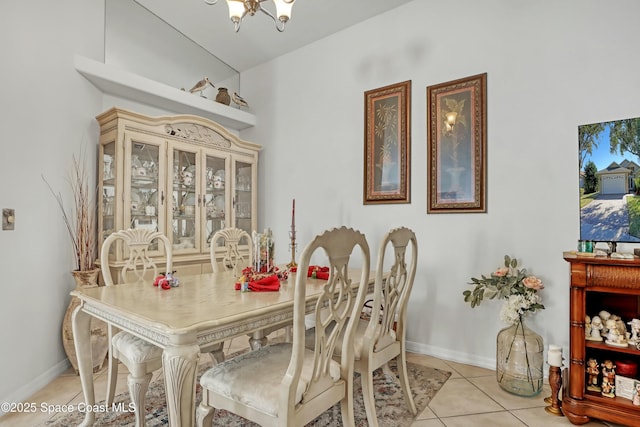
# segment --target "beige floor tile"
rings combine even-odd
[[[515,410],[511,412],[515,415],[514,416],[523,421],[528,427],[569,427],[574,425],[565,417],[553,415],[546,412],[544,408],[530,408],[528,409]],[[581,426],[583,427],[602,427],[606,425],[599,421],[592,421]]]
[[[446,427],[467,427],[471,426],[476,427],[527,427],[527,425],[523,423],[517,418],[507,411],[499,412],[454,417],[441,419]]]
[[[492,377],[478,377],[468,378],[469,381],[475,385],[503,407],[508,410],[520,409],[536,407],[543,407],[547,406],[543,399],[551,394],[549,386],[545,384],[542,391],[536,397],[523,397],[512,394],[502,389],[499,385],[495,377],[491,376]]]
[[[489,369],[468,365],[462,364],[455,362],[447,361],[446,364],[452,369],[460,373],[463,377],[468,378],[486,376],[495,376],[495,371]]]
[[[438,392],[428,405],[431,410],[440,418],[460,415],[477,414],[489,412],[496,412],[504,409],[484,393],[466,379],[449,379]]]
[[[416,416],[416,420],[421,420],[437,418],[437,417],[433,411],[427,406],[423,411]]]
[[[406,355],[407,361],[413,363],[429,367],[446,371],[452,373],[450,379],[457,378],[462,378],[461,374],[451,368],[446,361],[438,358],[426,355],[421,355],[413,353],[407,353]]]
[[[445,426],[439,419],[435,418],[436,419],[418,420],[414,421],[411,425],[411,427],[445,427]]]

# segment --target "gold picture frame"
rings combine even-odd
[[[486,213],[486,137],[487,133],[486,98],[487,73],[472,76],[427,87],[428,147],[428,176],[427,213]]]
[[[364,204],[377,204],[410,203],[410,135],[411,81],[405,81],[365,92],[365,135],[364,158]]]

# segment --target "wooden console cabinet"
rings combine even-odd
[[[586,363],[589,358],[595,358],[600,363],[607,359],[614,361],[621,360],[634,362],[640,365],[640,351],[633,347],[616,347],[600,342],[585,339],[585,315],[593,316],[604,310],[617,315],[626,323],[632,319],[640,317],[640,259],[623,260],[600,257],[582,257],[569,253],[564,253],[564,259],[570,263],[571,280],[570,287],[570,349],[568,374],[564,375],[562,406],[563,414],[574,424],[585,424],[592,418],[628,425],[640,426],[640,406],[634,406],[630,399],[618,396],[611,398],[586,389]],[[634,379],[640,379],[640,374]]]

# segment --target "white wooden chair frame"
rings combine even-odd
[[[306,291],[308,279],[304,273],[296,275],[293,322],[293,342],[276,344],[236,358],[214,367],[201,378],[202,391],[202,401],[197,409],[196,418],[198,427],[211,425],[215,409],[225,409],[264,426],[304,426],[336,403],[341,402],[343,424],[348,427],[354,426],[353,395],[353,347],[351,343],[359,313],[362,307],[368,286],[370,263],[369,249],[365,236],[361,233],[349,228],[343,227],[327,231],[313,239],[302,252],[298,271],[306,272],[314,252],[323,249],[329,259],[330,275],[315,306],[315,350],[305,349],[305,331]],[[241,380],[231,386],[241,388],[229,394],[218,390],[217,385],[211,389],[202,381],[221,381],[231,367],[240,372],[249,372],[262,362],[261,354],[269,355],[276,348],[280,349],[283,357],[278,359],[278,366],[286,374],[280,379],[262,386],[280,389],[273,403],[277,409],[276,414],[267,413],[254,405],[246,404],[235,398],[242,395],[243,387],[257,387],[261,380],[259,375]],[[357,248],[362,257],[360,285],[357,293],[352,290],[349,272],[349,262]],[[346,338],[342,345],[342,355],[339,365],[339,379],[332,378],[331,369],[336,363],[332,358],[342,332]],[[307,384],[300,401],[296,401],[296,393],[303,374],[303,364]],[[261,369],[278,369],[272,365]]]

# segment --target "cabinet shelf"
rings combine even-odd
[[[77,71],[104,93],[146,104],[151,106],[181,113],[194,114],[211,119],[222,125],[239,131],[256,125],[256,118],[253,114],[204,98],[132,73],[76,54],[74,64]]]
[[[623,353],[635,355],[640,355],[640,351],[632,347],[620,347],[610,346],[602,342],[602,343],[591,341],[585,341],[585,347],[590,348],[601,350],[609,351],[617,353]]]

